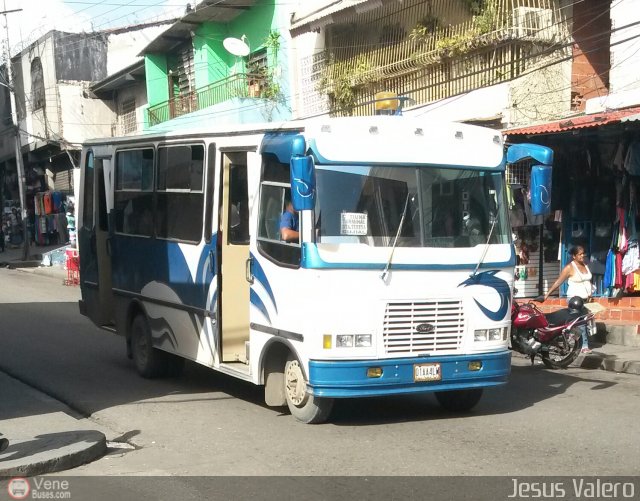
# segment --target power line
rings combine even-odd
[[[297,94],[292,94],[291,97],[298,97],[302,94],[301,92]],[[538,55],[532,56],[533,57],[540,57],[540,54],[536,54]],[[103,125],[112,125],[110,124],[102,124]],[[626,27],[622,27],[618,29],[622,29]],[[554,50],[559,50],[556,48],[554,48]],[[416,89],[419,90],[425,89],[423,88],[421,89]],[[249,106],[249,108],[250,108],[254,106]],[[580,3],[578,2],[573,2],[576,3]],[[622,0],[619,0],[618,4],[619,2]],[[470,75],[466,75],[464,76],[468,76]],[[100,125],[100,124],[96,124],[96,125]],[[614,31],[613,29],[611,32]],[[259,104],[258,106],[255,107],[259,107]]]

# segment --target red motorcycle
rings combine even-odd
[[[532,364],[536,356],[540,356],[546,367],[554,369],[565,368],[571,364],[577,357],[581,350],[582,344],[581,325],[589,332],[593,330],[594,314],[585,309],[583,299],[574,296],[569,302],[569,307],[550,313],[544,314],[533,302],[519,303],[512,301],[511,318],[511,349],[530,356]],[[534,300],[542,303],[544,298],[540,297]]]

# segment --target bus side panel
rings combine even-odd
[[[119,298],[117,305],[119,331],[128,326],[131,303],[135,301],[142,305],[151,329],[154,345],[159,348],[209,366],[213,365],[215,349],[215,335],[211,318],[215,316],[215,280],[212,272],[215,268],[215,255],[216,237],[208,244],[194,245],[133,236],[116,235],[113,239],[114,262],[118,263],[113,270],[113,286]]]

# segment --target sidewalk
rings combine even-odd
[[[7,245],[4,252],[0,252],[0,267],[7,267],[33,273],[49,276],[64,281],[67,277],[67,273],[63,266],[58,265],[46,266],[42,266],[42,256],[46,253],[66,246],[57,244],[49,246],[36,246],[32,245],[30,248],[30,259],[26,261],[22,261],[23,247],[15,248]]]
[[[107,442],[104,434],[94,428],[95,424],[88,420],[80,417],[62,403],[5,374],[0,371],[0,401],[2,405],[2,422],[0,432],[10,443],[8,448],[0,454],[0,479],[11,477],[32,476],[70,469],[95,460],[104,455],[107,450]]]

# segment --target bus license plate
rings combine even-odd
[[[441,370],[440,363],[428,363],[426,364],[414,364],[414,381],[418,382],[427,381],[436,381],[441,380]]]

